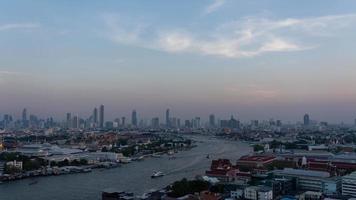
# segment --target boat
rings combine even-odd
[[[154,172],[151,177],[152,178],[156,178],[161,177],[165,175],[163,172],[157,171],[158,172]]]
[[[208,159],[210,158],[209,154],[205,157]]]
[[[38,181],[32,181],[34,182],[30,182],[29,185],[33,185],[38,183]]]

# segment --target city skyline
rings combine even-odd
[[[339,1],[326,0],[287,2],[281,0],[259,1],[205,0],[186,3],[159,1],[148,2],[130,1],[108,1],[103,4],[98,2],[70,1],[51,2],[35,1],[22,2],[5,0],[0,2],[0,114],[11,113],[21,116],[20,108],[25,107],[40,116],[51,116],[63,119],[68,111],[87,117],[95,105],[106,104],[106,117],[113,120],[119,114],[129,117],[132,109],[137,109],[142,117],[159,116],[164,122],[164,109],[168,107],[182,118],[191,118],[195,116],[207,116],[211,113],[227,118],[233,113],[245,119],[284,119],[288,121],[299,121],[301,116],[307,112],[317,119],[324,121],[353,123],[356,113],[355,69],[354,45],[356,26],[356,2],[351,0]]]
[[[156,124],[163,125],[169,129],[172,125],[172,120],[178,120],[183,125],[184,121],[197,120],[204,126],[215,127],[222,121],[233,119],[245,124],[259,122],[271,122],[272,119],[276,124],[283,122],[287,124],[300,124],[307,126],[317,123],[345,124],[352,125],[356,125],[356,117],[347,121],[340,121],[336,122],[319,119],[314,117],[310,117],[310,113],[305,113],[295,120],[289,120],[281,118],[270,117],[264,118],[246,118],[236,113],[230,113],[230,114],[221,116],[211,112],[207,115],[197,115],[185,117],[176,114],[175,111],[171,116],[171,111],[168,107],[164,112],[154,115],[141,115],[141,113],[135,109],[132,109],[128,114],[117,114],[112,117],[107,117],[104,111],[104,106],[102,103],[99,107],[99,112],[97,107],[93,107],[91,114],[83,115],[73,112],[66,112],[63,116],[55,117],[53,115],[43,116],[39,116],[38,114],[29,112],[27,108],[23,108],[21,114],[18,115],[13,113],[0,113],[0,121],[5,119],[6,116],[10,116],[15,121],[27,122],[29,117],[33,116],[37,119],[47,120],[49,119],[58,122],[64,122],[67,124],[71,124],[73,119],[80,120],[88,120],[92,123],[96,124],[95,127],[100,128],[104,128],[107,122],[116,122],[137,127],[140,123],[144,122],[145,125],[152,124]],[[130,123],[126,124],[126,119],[128,119]]]

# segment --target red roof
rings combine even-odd
[[[263,162],[272,160],[276,158],[275,156],[267,155],[256,155],[250,156],[246,155],[248,156],[243,156],[237,161],[254,161],[256,162],[261,161]]]

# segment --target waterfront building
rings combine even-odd
[[[342,177],[342,195],[346,195],[356,197],[356,172],[353,172],[352,174],[346,175]]]

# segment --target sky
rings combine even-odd
[[[219,118],[228,118],[232,114],[242,120],[275,118],[287,121],[301,121],[304,113],[309,113],[312,119],[333,122],[353,122],[356,117],[356,1],[352,0],[290,0],[181,0],[177,1],[157,0],[102,1],[70,0],[53,1],[47,0],[1,0],[0,5],[0,114],[9,113],[19,116],[25,106],[29,113],[63,119],[68,111],[84,117],[90,115],[94,107],[104,103],[107,119],[124,116],[130,116],[131,110],[136,109],[140,118],[163,117],[166,108],[171,108],[172,115],[184,118],[200,116],[204,119],[212,112]]]

